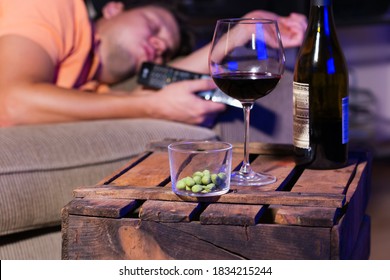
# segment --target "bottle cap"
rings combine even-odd
[[[311,0],[311,5],[320,6],[326,6],[331,5],[331,2],[333,1],[329,0]]]

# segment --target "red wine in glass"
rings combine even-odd
[[[265,96],[271,92],[275,88],[279,81],[281,77],[280,75],[276,75],[269,73],[262,73],[240,72],[233,73],[227,73],[217,74],[212,77],[214,81],[218,87],[220,89],[225,93],[230,96],[242,102],[253,102],[258,99]]]

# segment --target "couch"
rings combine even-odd
[[[145,149],[149,142],[166,139],[218,139],[231,142],[243,142],[242,109],[230,107],[220,116],[215,127],[207,128],[188,125],[161,120],[137,119],[107,120],[0,128],[0,259],[61,259],[61,222],[60,211],[72,198],[72,190],[80,186],[93,185],[116,170]],[[290,143],[292,139],[292,73],[286,72],[276,90],[256,103],[251,113],[251,141],[279,143]]]

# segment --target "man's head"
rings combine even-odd
[[[135,74],[139,70],[142,63],[148,61],[162,63],[170,59],[176,53],[179,48],[180,42],[180,31],[178,22],[172,13],[167,8],[157,5],[150,5],[134,7],[126,10],[122,4],[116,3],[109,3],[103,12],[103,17],[96,21],[96,31],[97,35],[100,39],[98,50],[102,64],[101,71],[99,76],[100,80],[109,83],[116,82]]]

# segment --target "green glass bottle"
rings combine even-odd
[[[348,159],[348,113],[349,109],[348,92],[348,71],[343,53],[337,38],[332,9],[332,0],[311,0],[309,19],[304,41],[299,51],[294,71],[293,94],[293,112],[294,148],[296,163],[315,169],[333,169],[345,166]]]

